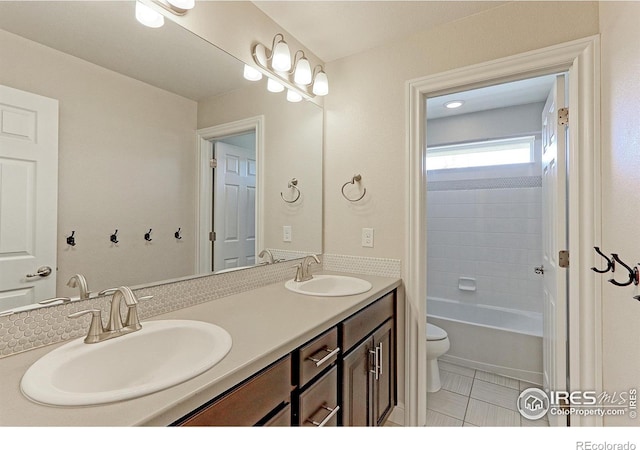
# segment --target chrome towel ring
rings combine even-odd
[[[366,192],[366,188],[363,188],[363,191],[361,196],[357,198],[353,199],[349,198],[345,193],[345,187],[350,184],[355,184],[356,182],[360,182],[362,178],[360,174],[357,174],[352,177],[351,181],[349,181],[344,184],[343,185],[341,189],[342,194],[345,199],[351,202],[356,202],[361,200],[365,196]]]
[[[296,178],[292,178],[290,182],[288,184],[288,188],[290,189],[294,189],[296,192],[295,198],[291,200],[287,200],[284,196],[282,192],[281,191],[281,196],[283,200],[287,203],[295,203],[300,197],[301,193],[299,189],[297,187],[298,181]]]

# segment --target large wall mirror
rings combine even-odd
[[[120,285],[139,286],[269,262],[272,254],[276,261],[322,251],[322,108],[310,102],[289,103],[283,94],[268,93],[264,84],[243,80],[243,63],[168,19],[161,29],[146,28],[134,19],[135,1],[94,2],[4,1],[0,3],[0,86],[58,100],[57,221],[15,227],[28,230],[18,235],[28,242],[37,227],[57,228],[54,262],[40,264],[54,266],[55,286],[43,294],[31,288],[47,277],[25,277],[39,267],[23,268],[17,284],[6,277],[8,262],[28,259],[31,250],[8,244],[7,226],[0,228],[0,310],[14,310],[53,297],[78,297],[78,289],[66,285],[75,274],[84,274],[92,292]],[[0,134],[0,173],[9,174],[15,158],[3,152],[11,145],[9,133]],[[0,176],[0,199],[12,198],[11,176]],[[229,244],[222,259],[218,244],[244,239],[245,243],[237,255]],[[253,179],[236,182],[234,172],[253,173]],[[15,206],[0,220],[6,224],[19,208]],[[12,127],[8,111],[5,131]],[[271,255],[258,256],[265,248]],[[223,169],[227,182],[221,183]]]

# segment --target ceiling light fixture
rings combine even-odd
[[[455,109],[461,107],[464,103],[464,101],[460,100],[453,100],[455,101],[451,101],[444,104],[445,107],[449,109]]]
[[[158,28],[164,26],[164,16],[153,7],[156,6],[175,15],[182,16],[186,14],[188,10],[192,9],[195,5],[195,0],[136,0],[135,18],[144,25],[153,28]]]
[[[272,92],[279,92],[287,88],[287,100],[297,102],[303,99],[309,100],[317,96],[323,96],[328,94],[328,79],[323,67],[318,64],[312,72],[310,63],[303,50],[298,50],[294,56],[293,65],[289,48],[282,34],[278,33],[274,36],[271,50],[259,42],[253,47],[252,54],[257,67],[253,69],[260,72],[268,77],[268,90]],[[253,81],[246,74],[245,78]],[[248,70],[245,66],[245,74]]]

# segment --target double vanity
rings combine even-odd
[[[396,290],[401,280],[393,278],[321,272],[304,281],[280,282],[143,320],[141,330],[94,344],[85,344],[82,338],[17,354],[0,360],[0,426],[53,426],[282,425],[380,425],[386,420],[396,402]]]

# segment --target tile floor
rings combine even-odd
[[[533,421],[522,418],[516,408],[516,401],[521,391],[534,385],[529,383],[495,374],[460,366],[445,362],[439,362],[442,387],[440,391],[427,394],[427,426],[550,426],[545,418]]]

